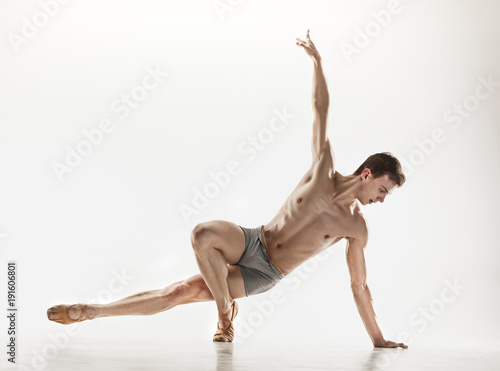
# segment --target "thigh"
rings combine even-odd
[[[201,224],[201,231],[202,236],[205,235],[211,246],[221,251],[225,259],[228,264],[236,264],[241,258],[245,250],[245,235],[241,228],[236,224],[231,222],[220,220],[216,220]]]
[[[239,266],[233,265],[235,266],[228,266],[228,278],[227,278],[230,294],[233,299],[245,297],[247,296],[246,294],[243,277],[240,270]]]
[[[233,299],[241,298],[246,297],[246,293],[243,278],[241,272],[238,266],[228,266],[228,275],[227,280],[230,294]],[[197,292],[192,299],[193,302],[197,302],[208,301],[214,300],[212,295],[201,274],[196,275],[191,277],[184,282],[198,288]]]

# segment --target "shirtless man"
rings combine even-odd
[[[257,294],[267,291],[302,263],[344,238],[347,240],[346,258],[351,278],[351,286],[355,302],[365,327],[375,347],[408,348],[405,344],[386,340],[378,326],[370,292],[367,285],[364,251],[367,241],[367,227],[359,206],[383,201],[393,189],[402,185],[405,180],[399,161],[389,153],[381,153],[370,156],[352,175],[343,175],[335,171],[329,141],[326,135],[329,96],[319,54],[309,36],[308,30],[305,42],[297,38],[296,44],[304,49],[314,62],[313,92],[312,103],[314,114],[312,142],[313,161],[311,166],[275,216],[268,224],[251,229],[226,221],[212,221],[199,224],[192,230],[191,241],[201,274],[174,283],[165,288],[140,293],[109,304],[102,305],[92,304],[57,305],[46,310],[50,320],[65,324],[102,317],[129,315],[149,315],[164,311],[182,304],[215,300],[220,315],[213,341],[232,341],[234,337],[233,321],[236,316],[238,309],[235,299]]]

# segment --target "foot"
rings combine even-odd
[[[217,328],[224,329],[228,328],[231,324],[232,322],[228,319],[232,318],[234,309],[233,308],[233,304],[235,301],[233,300],[230,305],[223,309],[223,314],[219,314],[219,320],[217,323]],[[226,314],[224,317],[224,313]]]
[[[75,321],[79,319],[82,313],[82,309],[81,305],[75,304],[76,305],[71,305],[68,310],[68,314],[71,319]],[[91,320],[95,318],[96,314],[96,311],[94,307],[95,306],[87,305],[85,310],[86,314],[85,319]]]
[[[49,320],[57,322],[63,324],[71,324],[76,322],[80,322],[86,320],[93,319],[89,315],[87,305],[83,304],[76,304],[72,305],[57,305],[52,307],[47,310],[47,316]]]
[[[231,306],[225,313],[221,315],[219,313],[219,319],[216,332],[213,339],[214,342],[232,342],[234,338],[234,333],[233,322],[238,312],[238,305],[234,299]]]

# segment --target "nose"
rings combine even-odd
[[[385,199],[385,195],[382,197],[378,197],[378,202],[379,200],[382,204],[383,203]]]

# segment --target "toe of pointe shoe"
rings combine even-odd
[[[214,336],[213,341],[214,342],[231,342],[233,341],[229,339],[221,336]]]
[[[67,314],[67,306],[65,305],[57,305],[51,307],[47,309],[47,318],[52,321],[59,323],[64,324],[70,320],[69,316]]]
[[[52,321],[65,325],[69,325],[76,322],[80,322],[85,321],[90,319],[90,318],[87,312],[87,304],[73,304],[69,305],[63,304],[55,305],[47,310],[47,318]],[[69,316],[69,309],[74,306],[80,307],[80,315],[78,319],[74,319]]]
[[[213,342],[232,342],[234,339],[234,329],[232,323],[228,328],[224,329],[218,328],[216,333],[214,334],[213,338]]]
[[[77,322],[79,322],[90,319],[86,311],[88,305],[80,304],[73,304],[71,305],[58,305],[51,307],[47,310],[47,318],[52,321],[62,324],[68,325]],[[69,309],[73,306],[77,306],[81,309],[81,313],[79,319],[72,319],[69,315]]]
[[[231,341],[220,337],[214,337],[214,343],[228,343]]]

